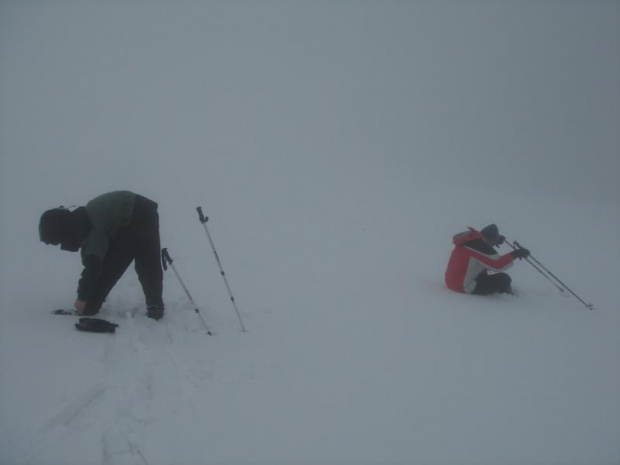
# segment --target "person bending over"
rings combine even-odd
[[[133,261],[135,261],[135,268],[145,296],[147,316],[156,320],[162,318],[164,313],[163,292],[163,274],[161,260],[158,206],[156,202],[130,191],[116,191],[103,194],[91,200],[85,205],[72,210],[62,207],[45,211],[40,218],[39,227],[40,240],[49,245],[59,245],[62,250],[74,252],[80,251],[84,268],[78,283],[77,296],[74,306],[78,313],[84,315],[96,315],[109,293]]]

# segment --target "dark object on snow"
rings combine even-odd
[[[80,318],[78,323],[75,324],[76,329],[87,332],[106,333],[114,333],[118,325],[101,319],[91,318]]]
[[[53,311],[50,313],[57,315],[78,315],[77,311],[75,310],[58,309]]]
[[[91,316],[96,314],[99,313],[91,310],[93,309],[86,309],[83,311],[79,311],[75,309],[59,309],[51,312],[52,314],[61,315],[87,316]]]

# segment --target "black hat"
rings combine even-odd
[[[46,244],[59,245],[66,236],[70,223],[71,213],[68,209],[61,207],[45,211],[40,219],[39,226],[39,230],[40,240]]]
[[[496,241],[500,238],[499,233],[498,227],[494,224],[490,224],[482,229],[480,232],[485,238],[490,240],[492,241]]]

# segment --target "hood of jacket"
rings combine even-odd
[[[468,230],[457,234],[453,236],[452,241],[455,246],[460,246],[468,242],[479,239],[483,239],[483,235],[478,231],[471,227],[469,227]]]

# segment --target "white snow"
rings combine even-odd
[[[620,259],[620,3],[600,1],[574,2],[283,2],[142,2],[1,2],[0,7],[0,465],[391,464],[620,464],[620,308],[618,266]],[[72,329],[75,318],[50,315],[51,309],[71,307],[80,270],[79,257],[39,243],[37,227],[41,212],[59,205],[82,205],[98,193],[128,188],[160,202],[162,242],[215,335],[209,337],[171,270],[165,276],[166,319],[156,323],[144,317],[142,292],[131,268],[111,294],[100,316],[121,325],[114,335],[85,334]],[[442,283],[453,235],[469,226],[482,227],[493,221],[510,240],[518,240],[596,310],[590,311],[571,295],[563,295],[523,260],[509,270],[520,296],[475,297],[451,293]],[[248,332],[242,332],[196,211],[198,205],[210,216],[209,227]]]

